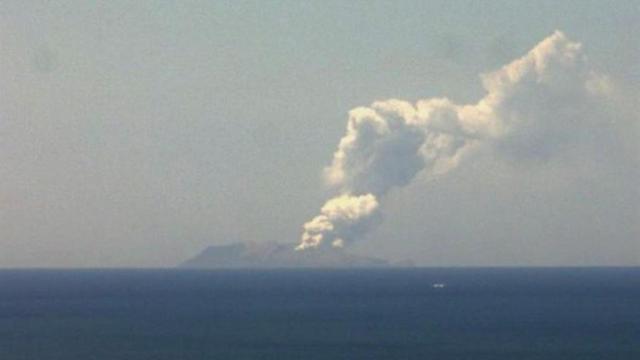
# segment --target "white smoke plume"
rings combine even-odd
[[[498,154],[519,159],[543,159],[551,156],[569,143],[584,121],[595,116],[583,116],[597,111],[598,100],[606,96],[609,86],[607,78],[590,70],[580,44],[569,40],[562,32],[557,31],[537,45],[523,57],[516,60],[496,71],[482,76],[482,82],[487,94],[473,105],[458,105],[445,98],[423,99],[414,104],[395,99],[373,103],[370,107],[360,107],[350,111],[346,132],[340,141],[331,163],[325,170],[326,181],[340,193],[326,202],[317,216],[305,224],[302,237],[297,249],[301,250],[329,245],[340,248],[367,232],[379,217],[379,201],[391,188],[406,186],[422,171],[438,176],[457,166],[466,155],[481,146],[491,146]]]

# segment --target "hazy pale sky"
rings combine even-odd
[[[393,189],[383,201],[383,223],[353,245],[353,251],[395,260],[411,259],[421,265],[640,265],[639,115],[640,111],[640,2],[634,1],[399,1],[257,1],[253,2],[167,1],[0,1],[0,267],[30,267],[172,266],[209,245],[240,241],[298,242],[304,222],[315,215],[331,192],[321,177],[344,133],[349,109],[394,97],[410,101],[443,95],[460,104],[474,103],[485,95],[479,74],[491,72],[523,55],[557,29],[582,45],[592,67],[610,78],[614,93],[607,129],[590,129],[567,151],[547,159],[521,162],[481,152],[444,176],[431,179],[420,176],[407,187]]]

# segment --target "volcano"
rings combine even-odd
[[[388,262],[377,258],[361,256],[349,253],[343,249],[337,248],[316,249],[304,251],[295,251],[296,244],[239,242],[225,245],[215,245],[207,247],[203,251],[179,265],[180,268],[203,269],[284,268],[365,268],[390,266]]]

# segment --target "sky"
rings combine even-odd
[[[580,45],[593,71],[606,76],[609,90],[606,111],[582,115],[571,126],[579,135],[560,150],[542,158],[502,155],[496,151],[480,150],[446,173],[435,177],[419,173],[407,184],[386,190],[375,226],[350,244],[348,251],[400,261],[409,259],[424,266],[519,266],[640,265],[640,41],[640,4],[636,1],[399,1],[216,1],[10,1],[0,3],[0,267],[171,267],[210,245],[242,241],[298,243],[306,224],[335,193],[324,177],[345,130],[351,109],[394,98],[410,102],[442,96],[457,104],[475,104],[487,94],[481,78],[520,58],[558,29]]]

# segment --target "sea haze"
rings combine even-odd
[[[640,268],[453,268],[447,269],[415,268],[408,269],[282,270],[0,270],[0,359],[24,360],[123,359],[429,359],[587,360],[592,359],[640,359]]]

